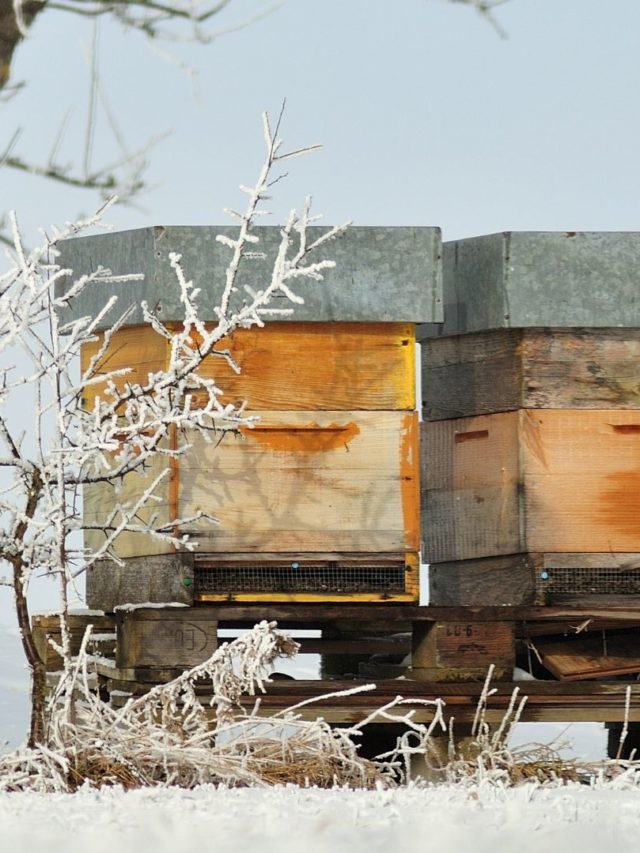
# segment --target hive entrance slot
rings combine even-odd
[[[404,561],[378,563],[374,560],[363,562],[336,561],[332,560],[318,561],[299,559],[276,561],[221,561],[196,559],[195,582],[195,596],[216,593],[311,593],[322,594],[367,593],[396,594],[405,592],[407,572]]]

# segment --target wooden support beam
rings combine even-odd
[[[508,707],[514,689],[527,698],[522,717],[522,721],[557,722],[591,722],[620,721],[624,719],[626,688],[631,688],[630,721],[640,721],[640,684],[633,682],[628,685],[623,682],[594,682],[584,683],[545,681],[509,682],[493,682],[496,692],[489,697],[486,718],[490,723],[499,723]],[[400,694],[404,699],[403,710],[415,710],[415,721],[426,722],[433,718],[433,708],[422,703],[426,700],[443,699],[445,717],[454,716],[458,723],[473,721],[483,684],[479,682],[455,683],[446,682],[400,681],[394,679],[390,681],[378,680],[372,690],[345,697],[329,696],[300,710],[304,719],[314,719],[320,716],[332,723],[357,722]],[[267,715],[283,709],[295,703],[357,686],[357,681],[278,681],[268,685],[261,700],[260,713]]]
[[[481,681],[485,678],[489,667],[494,664],[494,679],[499,680],[509,680],[512,676],[515,660],[514,625],[509,622],[476,622],[466,620],[429,623],[419,622],[414,623],[412,650],[412,664],[409,676],[415,679],[434,681],[461,681],[472,680]]]
[[[164,608],[141,608],[128,611],[117,611],[117,624],[116,667],[125,669],[145,667],[176,668],[189,668],[205,661],[217,647],[217,623],[207,611],[190,608],[168,607]]]
[[[250,627],[264,619],[277,621],[281,627],[321,627],[339,620],[366,622],[381,622],[400,625],[416,622],[458,621],[485,622],[531,622],[542,623],[553,622],[577,624],[585,619],[604,620],[621,623],[637,623],[640,619],[640,606],[614,606],[602,605],[574,607],[562,606],[516,606],[512,607],[496,606],[491,607],[475,606],[422,606],[398,603],[363,604],[333,603],[310,604],[306,603],[273,603],[267,604],[230,602],[214,604],[198,604],[192,610],[205,613],[225,627]]]

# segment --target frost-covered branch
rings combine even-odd
[[[120,783],[126,787],[178,785],[188,787],[209,783],[233,786],[262,786],[283,783],[320,786],[389,787],[396,786],[401,769],[396,752],[373,762],[358,754],[358,742],[368,723],[381,720],[408,727],[421,744],[442,722],[442,702],[427,702],[435,716],[431,725],[414,724],[400,697],[348,729],[333,729],[322,718],[304,720],[295,705],[273,716],[261,715],[259,701],[245,710],[242,701],[264,691],[275,659],[294,656],[299,646],[272,623],[262,622],[245,634],[217,649],[206,662],[137,698],[130,698],[118,709],[99,700],[95,686],[95,665],[100,659],[90,655],[91,631],[87,630],[77,659],[63,672],[50,701],[46,742],[0,757],[0,790],[70,791],[84,784],[99,786]],[[316,701],[339,699],[363,688],[319,696]]]
[[[288,217],[262,288],[245,287],[242,273],[256,257],[267,258],[253,225],[263,210],[273,167],[316,146],[282,154],[278,120],[274,134],[265,115],[266,156],[254,186],[246,191],[250,197],[235,239],[222,238],[231,251],[222,297],[209,318],[200,316],[199,295],[208,282],[192,282],[178,253],[169,256],[183,313],[182,323],[167,324],[146,303],[141,303],[144,320],[170,351],[166,366],[141,379],[129,368],[109,369],[110,354],[131,314],[135,300],[121,307],[112,295],[94,315],[63,322],[62,315],[83,292],[115,282],[135,282],[142,277],[135,272],[120,277],[101,267],[90,273],[60,266],[58,243],[97,224],[110,202],[92,218],[43,235],[40,245],[26,249],[15,215],[11,215],[12,248],[6,252],[8,267],[0,276],[0,516],[0,560],[10,567],[25,652],[40,691],[46,674],[32,643],[26,594],[33,576],[52,575],[59,578],[64,612],[68,584],[80,572],[104,557],[118,561],[117,540],[124,534],[137,534],[179,549],[192,549],[195,545],[181,529],[198,522],[216,523],[214,516],[200,512],[186,518],[169,517],[158,511],[173,461],[188,451],[192,437],[201,435],[207,442],[227,431],[252,426],[256,418],[245,413],[245,404],[222,403],[222,391],[209,370],[200,370],[206,358],[221,357],[239,371],[224,342],[237,328],[248,328],[290,312],[290,308],[272,307],[276,295],[295,305],[304,301],[302,285],[316,285],[333,262],[322,253],[346,226],[328,229],[320,238],[309,241],[310,201]],[[105,489],[107,497],[90,516],[82,513],[81,492],[88,487]],[[94,352],[78,378],[77,365],[88,347]],[[91,536],[92,549],[80,541],[79,533],[101,531],[102,537]],[[32,743],[42,738],[42,707],[37,727],[32,726]],[[138,478],[133,498],[124,484],[130,477]]]

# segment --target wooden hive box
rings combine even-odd
[[[249,401],[248,413],[260,416],[255,426],[211,444],[196,435],[169,435],[169,442],[191,446],[187,454],[172,462],[161,502],[146,510],[167,521],[204,511],[218,518],[219,524],[195,523],[186,531],[199,545],[193,556],[175,555],[172,547],[137,534],[123,533],[116,542],[116,554],[126,562],[123,569],[110,562],[97,567],[88,576],[87,593],[92,606],[116,606],[122,588],[130,601],[258,600],[417,601],[420,539],[418,420],[415,389],[415,319],[439,316],[439,236],[435,229],[356,229],[345,262],[353,287],[317,297],[311,306],[303,306],[300,321],[272,323],[264,329],[239,330],[220,346],[229,348],[243,371],[237,376],[222,359],[211,356],[200,368],[224,389],[223,403]],[[114,334],[103,369],[134,366],[134,375],[143,378],[167,364],[168,343],[148,328],[132,322]],[[113,498],[111,486],[99,485],[84,489],[84,517],[88,524],[98,521]],[[160,456],[145,474],[125,477],[123,498],[138,495],[167,464]],[[151,573],[144,570],[145,560],[177,560],[180,569],[162,573],[173,580],[152,591]],[[143,241],[168,254],[178,237],[145,232]],[[90,247],[78,247],[79,239],[65,262],[76,267]],[[84,539],[91,550],[100,545],[102,533],[88,530]],[[137,592],[118,575],[135,572],[143,587]],[[139,250],[159,281],[156,253],[150,262],[148,248]],[[85,367],[95,353],[100,341],[85,347],[82,358]],[[91,264],[97,265],[107,244],[103,240],[91,254]],[[203,264],[186,238],[186,259]],[[406,266],[391,256],[394,250],[409,252]],[[100,390],[100,384],[87,388],[86,406]],[[135,257],[137,249],[129,247],[123,255]],[[206,229],[212,243],[216,231]]]
[[[613,575],[638,569],[640,534],[640,412],[615,409],[522,409],[511,412],[423,423],[424,458],[423,463],[423,528],[429,531],[424,543],[427,562],[445,564],[432,569],[436,603],[476,603],[526,603],[547,590],[567,594],[580,585],[580,569],[598,570],[591,580],[591,592],[603,594],[617,591]]]
[[[430,562],[431,601],[435,604],[519,604],[590,596],[640,593],[640,536],[637,471],[640,431],[640,383],[636,367],[640,353],[640,308],[633,294],[640,255],[639,233],[507,233],[449,243],[444,246],[445,323],[421,328],[424,417],[422,432],[422,522],[425,558]]]
[[[240,436],[227,434],[219,444],[195,435],[174,436],[174,441],[192,445],[187,454],[172,463],[162,502],[145,510],[159,514],[160,523],[204,511],[220,520],[216,526],[204,521],[184,531],[199,542],[194,559],[195,596],[208,600],[227,597],[268,599],[295,596],[326,598],[322,584],[335,583],[333,593],[370,596],[414,599],[417,591],[417,555],[419,544],[418,430],[414,383],[414,330],[409,324],[272,324],[263,330],[241,330],[225,343],[245,369],[239,377],[214,356],[202,371],[213,370],[227,400],[252,399],[251,411],[261,417],[254,427],[243,428]],[[116,334],[106,359],[111,369],[143,352],[147,371],[162,369],[167,344],[146,327],[131,327]],[[172,546],[139,534],[123,533],[115,544],[119,558],[157,557],[174,554]],[[85,521],[98,522],[112,498],[112,486],[104,484],[85,489]],[[121,500],[139,495],[167,463],[159,456],[143,475],[128,475],[122,485]],[[86,542],[91,549],[99,547],[104,538],[100,531],[87,531]],[[87,347],[82,359],[88,364],[98,343]],[[87,391],[87,406],[101,388],[97,384]],[[233,588],[242,576],[254,589]],[[161,343],[153,361],[153,348]]]
[[[594,409],[640,409],[640,328],[552,328],[503,329],[422,340],[423,411],[425,420],[438,420],[488,414],[521,408]]]
[[[640,536],[640,411],[608,410],[525,410],[424,424],[425,443],[432,448],[423,472],[426,502],[424,509],[432,534],[427,544],[427,558],[433,562],[529,552],[588,552],[623,553],[637,550]]]

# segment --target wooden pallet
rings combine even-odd
[[[285,680],[271,684],[262,700],[263,713],[271,713],[306,699],[372,682],[376,689],[341,698],[331,697],[309,707],[306,716],[321,714],[331,722],[342,723],[359,720],[398,694],[406,697],[420,720],[427,720],[432,712],[419,702],[442,697],[450,713],[463,723],[471,719],[489,667],[493,663],[495,695],[490,701],[488,719],[499,720],[516,685],[529,698],[523,719],[616,721],[623,720],[626,683],[591,680],[640,671],[640,660],[634,657],[640,625],[640,602],[632,607],[422,607],[410,605],[256,604],[228,603],[193,607],[147,608],[119,611],[115,617],[116,637],[115,656],[98,665],[99,684],[120,703],[129,695],[139,695],[179,675],[185,667],[197,664],[214,650],[222,628],[239,632],[264,619],[275,620],[282,629],[318,629],[316,635],[301,637],[301,652],[324,655],[333,659],[360,657],[366,662],[348,682],[338,676],[314,681]],[[561,679],[511,683],[515,651],[528,643],[550,671]],[[46,642],[46,631],[56,632],[57,622],[50,617],[35,618],[39,643]],[[631,681],[632,699],[631,720],[640,721],[640,684]],[[76,616],[72,624],[74,646],[89,617]],[[379,662],[381,655],[401,659],[411,652],[412,666]],[[101,631],[114,622],[100,624]]]
[[[444,718],[454,717],[458,724],[473,722],[483,686],[483,682],[428,682],[397,678],[368,680],[276,680],[266,686],[266,692],[260,695],[260,714],[268,716],[309,700],[315,700],[296,711],[304,719],[314,719],[320,716],[332,724],[358,723],[389,702],[401,696],[403,714],[411,709],[417,722],[429,722],[433,717],[435,709],[424,702],[444,701]],[[510,681],[491,684],[495,691],[489,699],[486,720],[491,723],[500,723],[507,709],[514,691],[527,698],[521,718],[524,722],[616,722],[625,720],[626,688],[631,690],[630,721],[640,723],[640,684],[617,681],[604,682]],[[118,691],[115,698],[118,703],[124,703],[128,695],[139,695],[147,691],[151,685],[118,678],[121,674],[104,668],[100,673],[101,677]],[[335,694],[367,685],[371,687],[361,692],[340,697]],[[209,694],[204,685],[199,691],[204,702]],[[248,710],[253,707],[256,697],[250,697],[247,703]]]

